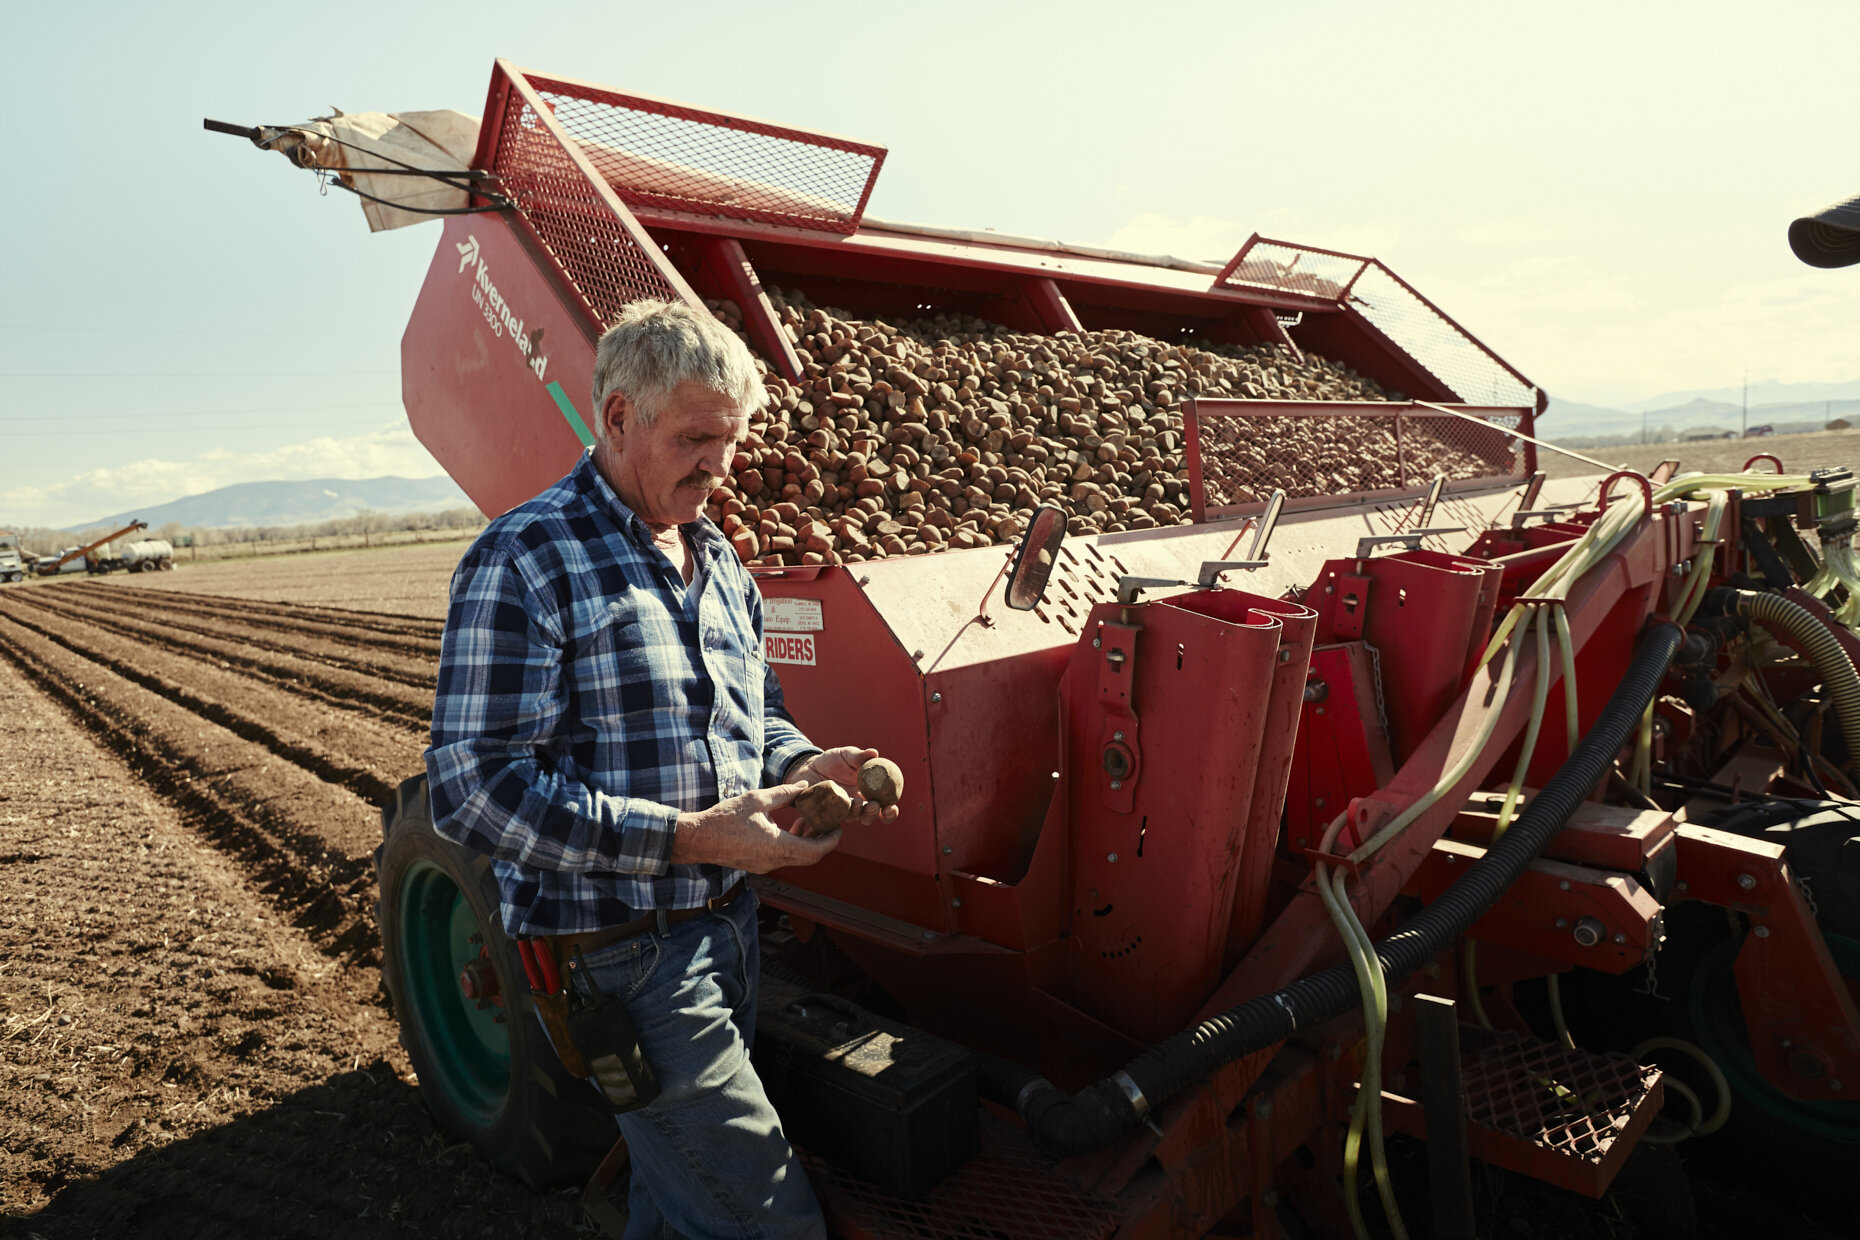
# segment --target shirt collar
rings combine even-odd
[[[640,547],[656,549],[650,528],[617,494],[593,461],[593,450],[592,446],[585,450],[572,476],[575,487],[608,512],[626,536]],[[700,514],[697,520],[680,526],[694,552],[708,559],[714,557],[727,542],[721,531],[706,515]]]

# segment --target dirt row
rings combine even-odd
[[[22,607],[40,608],[99,621],[147,639],[198,651],[226,662],[257,662],[261,655],[281,655],[299,662],[297,669],[286,663],[281,669],[286,679],[304,679],[293,671],[328,680],[336,695],[345,698],[365,685],[375,686],[370,692],[387,694],[386,702],[423,720],[429,716],[438,651],[407,654],[373,645],[356,635],[337,640],[293,632],[273,626],[263,604],[249,604],[239,617],[202,616],[188,610],[140,602],[139,598],[107,586],[85,589],[20,591],[7,596]]]
[[[0,708],[8,739],[0,802],[0,1083],[0,1235],[58,1240],[97,1237],[561,1236],[584,1233],[571,1197],[539,1197],[485,1170],[473,1152],[433,1130],[383,1004],[372,956],[372,877],[365,860],[378,830],[372,806],[3,617],[0,621]]]
[[[385,803],[398,781],[419,768],[425,737],[417,726],[367,718],[351,711],[331,710],[323,701],[306,700],[284,689],[255,682],[247,675],[191,654],[177,654],[115,633],[92,623],[53,614],[29,616],[9,611],[7,621],[162,698],[373,804]]]
[[[442,624],[409,617],[373,620],[358,612],[345,619],[331,619],[304,608],[278,603],[257,604],[250,600],[146,589],[126,599],[113,583],[91,582],[71,586],[71,593],[121,601],[117,605],[140,612],[151,607],[196,618],[203,623],[248,626],[261,617],[265,628],[278,633],[324,639],[337,646],[353,646],[374,651],[391,651],[416,657],[438,657]]]
[[[446,613],[448,582],[458,561],[472,543],[464,540],[302,554],[264,555],[227,560],[191,560],[183,549],[172,573],[134,574],[110,579],[111,587],[140,591],[209,595],[312,607],[330,611],[352,608],[373,613],[442,621]]]

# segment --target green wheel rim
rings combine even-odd
[[[481,1009],[463,994],[459,979],[463,966],[479,956],[481,943],[472,940],[484,934],[467,901],[451,878],[433,862],[421,861],[410,867],[401,880],[398,944],[411,1016],[433,1058],[426,1070],[435,1080],[422,1079],[422,1086],[441,1091],[467,1120],[483,1128],[494,1123],[506,1104],[510,1088],[510,1041],[507,1027],[495,1018],[504,1010],[495,1006]]]
[[[1860,1145],[1860,1102],[1808,1101],[1789,1098],[1761,1077],[1749,1048],[1732,966],[1739,944],[1728,941],[1709,952],[1700,960],[1687,1004],[1699,1046],[1719,1064],[1741,1105],[1750,1105],[1777,1120],[1824,1140]],[[1860,979],[1860,941],[1829,933],[1825,938],[1836,967],[1845,979]]]

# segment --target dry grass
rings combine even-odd
[[[1579,450],[1586,456],[1648,473],[1664,459],[1677,458],[1684,471],[1735,472],[1754,454],[1769,453],[1779,457],[1786,471],[1801,472],[1838,465],[1860,466],[1860,430],[1771,436],[1746,440],[1721,440]],[[1584,476],[1597,473],[1595,466],[1546,450],[1539,450],[1539,464],[1551,478]],[[1766,461],[1757,468],[1773,468]]]

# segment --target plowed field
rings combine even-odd
[[[0,591],[0,1211],[0,1237],[508,1237],[589,1234],[572,1194],[533,1195],[433,1129],[381,995],[371,853],[380,838],[376,803],[421,764],[449,564],[428,566],[422,615],[243,597],[230,574],[210,593],[190,571],[134,580],[62,581]],[[1593,1204],[1481,1167],[1478,1194],[1482,1234],[1618,1238],[1684,1234],[1683,1212],[1662,1230],[1623,1192]],[[1694,1179],[1707,1235],[1835,1235],[1760,1191]],[[1411,1146],[1401,1179],[1424,1194],[1425,1174]],[[261,576],[251,593],[280,593],[279,582]]]
[[[0,830],[0,1233],[22,1236],[560,1236],[581,1230],[571,1198],[533,1195],[435,1132],[422,1107],[379,989],[371,852],[380,838],[376,802],[420,764],[437,650],[438,621],[86,583],[0,593],[0,720],[5,720]]]

